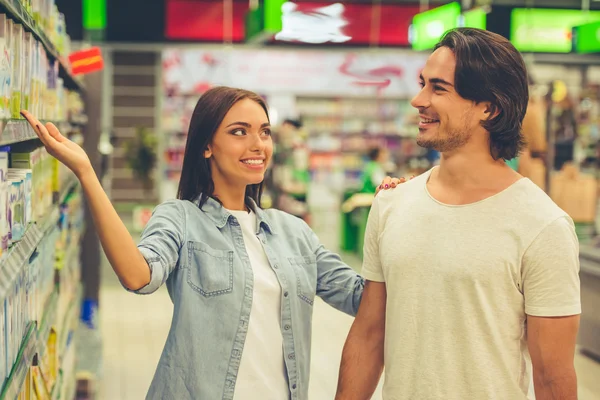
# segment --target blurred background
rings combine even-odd
[[[0,399],[144,399],[170,327],[172,306],[165,289],[151,296],[136,296],[123,290],[102,253],[75,177],[48,155],[18,112],[25,107],[44,120],[55,122],[63,132],[86,149],[105,188],[134,237],[138,237],[156,204],[176,196],[190,116],[201,93],[214,86],[227,85],[256,91],[267,100],[274,129],[275,157],[268,176],[263,208],[276,207],[307,220],[327,247],[342,254],[343,259],[360,272],[365,224],[376,186],[387,175],[410,178],[436,165],[440,155],[416,146],[417,115],[408,102],[419,91],[418,77],[433,46],[448,29],[460,26],[480,27],[507,37],[524,55],[530,76],[530,101],[523,128],[529,147],[510,165],[542,188],[575,220],[581,247],[581,283],[583,310],[576,362],[581,400],[600,400],[600,255],[598,186],[600,158],[600,2],[587,0],[465,0],[461,2],[392,0],[354,1],[208,0],[0,0],[0,212],[0,284]],[[317,301],[315,307],[310,399],[333,399],[341,351],[352,320]]]

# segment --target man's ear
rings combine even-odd
[[[484,117],[483,119],[487,121],[495,118],[500,114],[500,110],[495,104],[488,102],[482,103],[483,107],[484,105]]]

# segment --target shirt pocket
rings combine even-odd
[[[233,251],[213,249],[204,243],[191,241],[188,244],[188,256],[187,281],[191,288],[206,297],[218,296],[232,292],[233,286]]]
[[[297,256],[288,258],[296,277],[297,287],[297,294],[300,299],[313,306],[317,283],[317,273],[316,258],[313,254],[308,256]]]

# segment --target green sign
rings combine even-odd
[[[458,26],[458,22],[462,8],[458,2],[453,2],[416,15],[413,18],[411,29],[411,42],[413,50],[425,50],[433,48],[438,42],[445,32]]]
[[[486,22],[487,18],[487,13],[482,9],[478,8],[476,9],[470,10],[463,13],[463,21],[462,26],[466,27],[483,29],[485,30],[487,26]]]
[[[288,0],[264,0],[264,27],[266,31],[274,33],[282,31],[282,6]]]
[[[589,11],[558,9],[521,9],[513,9],[511,16],[511,33],[510,38],[512,43],[519,51],[530,52],[569,53],[572,49],[572,31],[573,27],[587,23],[600,21],[600,11]]]
[[[245,17],[245,38],[247,43],[261,43],[267,40],[277,33],[281,31],[282,27],[282,6],[288,0],[265,0],[255,8],[248,11]]]
[[[82,6],[83,20],[83,25],[84,29],[89,30],[102,30],[106,28],[106,0],[83,0]]]
[[[578,53],[595,53],[600,52],[600,22],[597,22],[581,25],[574,28],[574,39],[575,51]]]

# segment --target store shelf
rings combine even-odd
[[[79,315],[80,306],[82,299],[83,292],[81,286],[78,289],[76,294],[69,304],[64,320],[59,328],[58,352],[59,362],[61,366],[56,384],[52,387],[51,398],[53,400],[57,400],[61,398],[61,395],[64,391],[64,385],[66,385],[70,382],[65,378],[65,374],[63,369],[65,357],[71,346],[74,346],[72,333],[76,327]]]
[[[4,10],[12,19],[24,26],[27,31],[31,32],[36,39],[41,42],[50,58],[57,59],[59,66],[59,71],[60,77],[64,80],[65,86],[69,89],[84,92],[84,85],[70,72],[70,68],[64,63],[54,45],[49,39],[30,14],[24,8],[20,1],[16,0],[0,0],[0,8]]]
[[[600,278],[600,249],[594,247],[582,245],[580,247],[580,268],[581,272]]]
[[[0,397],[0,400],[14,400],[18,398],[20,392],[26,377],[29,368],[37,351],[37,343],[35,329],[35,323],[30,323],[28,327],[26,335],[24,336],[23,343],[20,349],[15,363]]]
[[[58,292],[55,288],[47,302],[45,309],[44,314],[38,326],[37,332],[37,337],[38,347],[40,351],[41,357],[45,353],[47,341],[52,327],[56,320],[56,316],[58,311],[58,299],[59,297]]]
[[[78,287],[77,293],[73,297],[67,309],[66,316],[59,329],[59,350],[58,352],[61,363],[70,341],[69,337],[72,331],[76,328],[76,324],[79,316],[80,305],[82,300],[82,288]]]
[[[59,206],[65,199],[67,195],[78,181],[72,177],[59,196],[60,201],[52,207],[43,220],[29,225],[22,239],[10,248],[6,257],[0,265],[0,271],[1,283],[8,284],[14,280],[14,278],[22,268],[25,263],[28,262],[31,256],[48,230],[57,224],[59,217]],[[0,288],[3,293],[6,288]]]
[[[2,119],[0,122],[0,146],[5,146],[39,138],[28,122],[24,119]],[[82,126],[70,121],[64,121],[62,122],[52,122],[58,127],[61,132],[66,132],[72,130],[74,126]],[[48,121],[41,121],[42,123],[46,123]]]
[[[7,120],[0,120],[0,146],[4,146],[37,138],[36,133],[26,120],[22,119],[11,119]]]

